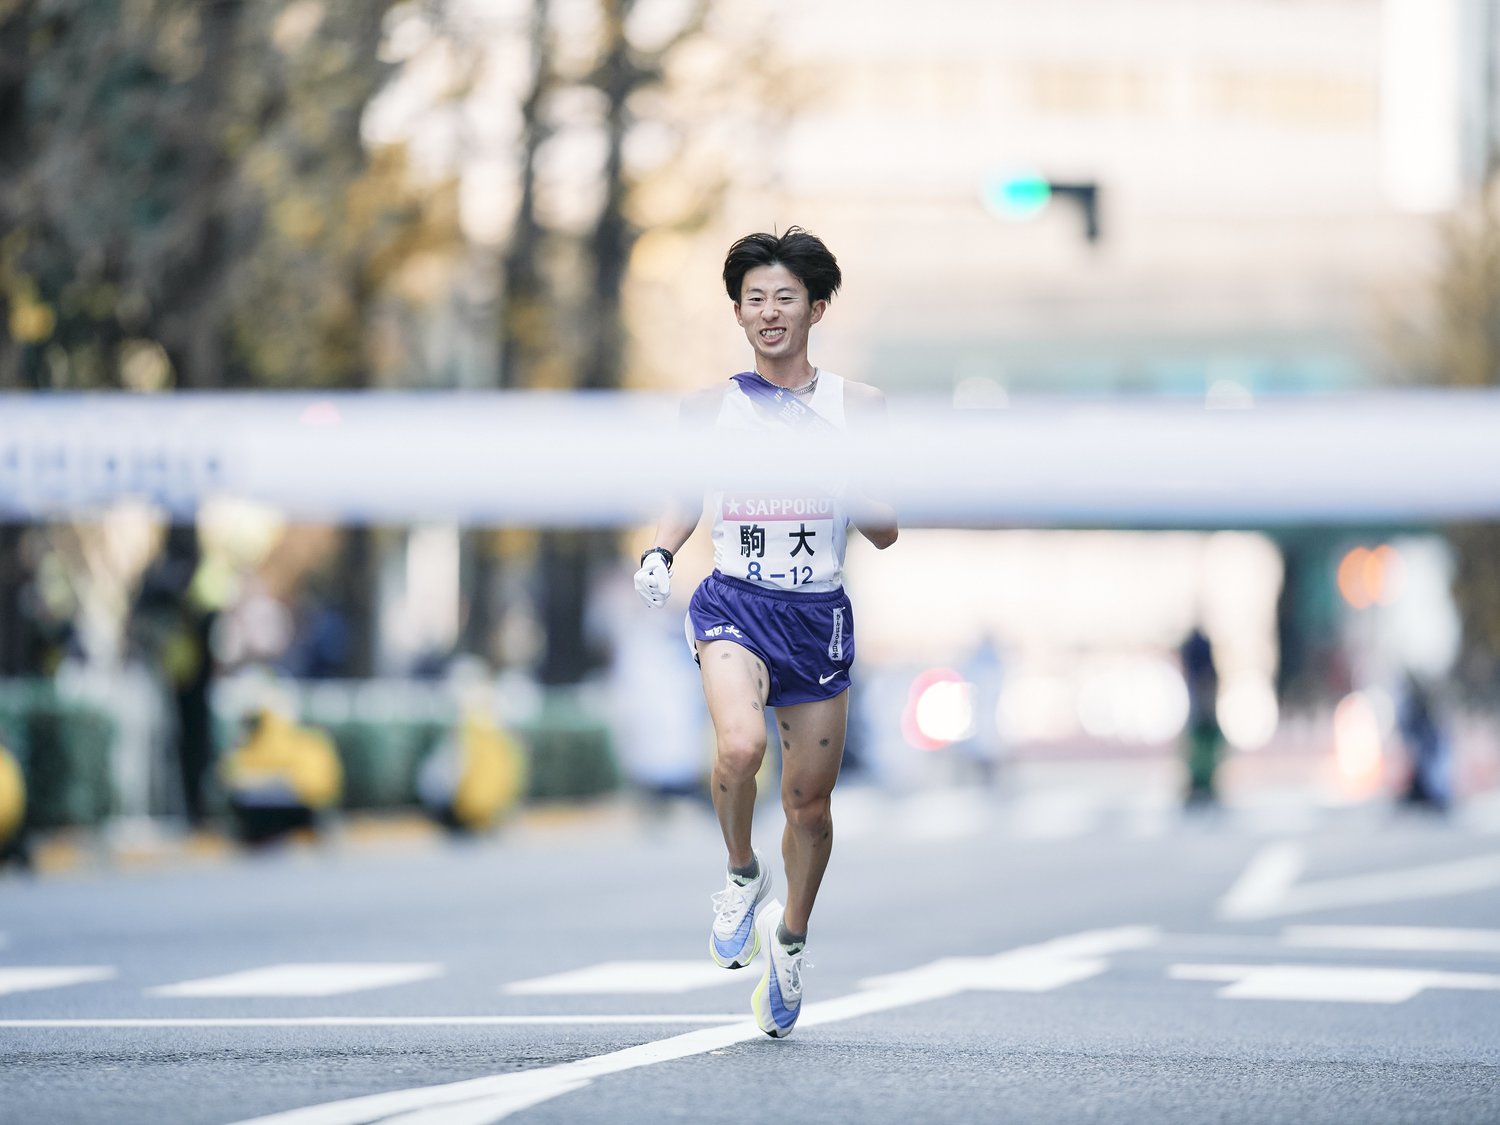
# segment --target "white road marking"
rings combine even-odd
[[[18,992],[42,990],[110,979],[116,975],[115,968],[103,966],[86,966],[68,967],[58,966],[54,967],[0,967],[0,996]]]
[[[1223,998],[1399,1004],[1430,988],[1500,991],[1500,975],[1386,968],[1357,968],[1311,965],[1229,965],[1179,964],[1170,966],[1169,975],[1174,979],[1232,982],[1216,994]]]
[[[1268,845],[1259,851],[1219,904],[1219,916],[1226,918],[1262,918],[1282,901],[1305,867],[1305,850],[1296,843],[1282,842]]]
[[[275,965],[216,977],[194,980],[148,989],[146,995],[175,998],[321,997],[404,984],[436,977],[444,972],[443,965],[432,963],[292,963]]]
[[[735,978],[709,961],[699,959],[691,961],[624,961],[604,963],[578,970],[509,983],[502,988],[504,992],[517,995],[632,994],[679,993],[737,982]]]
[[[602,1076],[701,1054],[764,1036],[752,1020],[721,1027],[708,1028],[564,1064],[440,1085],[366,1096],[263,1116],[238,1125],[359,1125],[376,1121],[404,1125],[487,1125],[521,1110],[580,1088]],[[951,996],[972,988],[1009,987],[1010,980],[1034,980],[1042,974],[1041,962],[1050,959],[1075,963],[1072,972],[1053,972],[1060,985],[1086,967],[1102,972],[1102,958],[1112,952],[1143,947],[1156,941],[1156,931],[1145,926],[1079,934],[985,958],[954,959],[877,979],[881,983],[867,991],[832,1000],[806,1003],[799,1024],[803,1029]],[[1018,961],[1028,967],[1024,972],[1012,971]]]
[[[109,1029],[197,1028],[391,1027],[601,1025],[711,1024],[728,1023],[743,1020],[743,1014],[652,1014],[442,1016],[161,1018],[0,1019],[0,1028],[86,1028]]]
[[[1290,886],[1279,898],[1269,897],[1252,905],[1251,909],[1226,916],[1240,918],[1260,918],[1365,905],[1458,895],[1500,886],[1500,853],[1455,861]]]
[[[1100,974],[1109,968],[1108,954],[1155,945],[1160,933],[1153,927],[1132,927],[1123,929],[1074,935],[992,957],[946,958],[914,970],[868,978],[860,982],[862,988],[908,987],[914,985],[947,987],[952,993],[970,990],[1035,992],[1048,991]]]
[[[1291,926],[1283,931],[1282,940],[1285,945],[1305,947],[1393,951],[1500,953],[1500,930],[1438,928],[1402,926]]]

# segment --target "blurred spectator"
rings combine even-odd
[[[221,778],[240,838],[251,844],[266,843],[294,830],[316,829],[321,814],[336,804],[342,789],[342,768],[331,739],[324,733],[296,725],[288,716],[286,704],[266,701],[246,722],[247,738],[226,756],[221,766]]]
[[[29,867],[29,854],[25,842],[26,791],[23,773],[16,759],[4,744],[0,742],[0,866],[13,859],[24,867]]]
[[[610,710],[619,763],[627,782],[656,811],[662,811],[674,800],[686,798],[709,800],[707,782],[711,759],[706,710],[697,668],[683,632],[683,618],[676,614],[640,614],[630,582],[616,580],[597,594],[595,606],[609,612],[614,654],[609,677]]]
[[[349,675],[352,650],[352,633],[347,615],[322,591],[320,582],[312,581],[302,591],[293,614],[294,627],[291,642],[281,659],[281,665],[286,674],[298,679],[315,680],[344,678]]]
[[[525,794],[527,767],[524,751],[514,736],[498,727],[485,707],[466,706],[454,731],[433,750],[422,765],[418,779],[418,794],[425,809],[443,826],[455,832],[479,832],[493,826],[516,807]]]
[[[1179,655],[1188,696],[1188,716],[1185,732],[1185,761],[1187,776],[1186,804],[1190,807],[1209,805],[1217,801],[1215,778],[1223,750],[1224,740],[1217,715],[1217,699],[1219,683],[1211,642],[1199,627],[1195,627],[1180,646]]]
[[[160,552],[143,575],[130,622],[132,644],[170,700],[176,721],[170,737],[180,779],[184,815],[191,826],[199,826],[205,818],[204,783],[214,754],[209,698],[214,668],[210,642],[217,610],[214,598],[208,597],[196,527],[190,523],[172,525]]]
[[[1433,692],[1416,677],[1408,673],[1398,713],[1398,728],[1408,756],[1410,771],[1409,781],[1402,798],[1405,804],[1446,812],[1452,801],[1452,759],[1450,739],[1439,718]]]
[[[996,781],[1000,763],[1004,753],[998,715],[1003,675],[1002,661],[995,640],[986,634],[980,641],[962,668],[964,678],[970,686],[970,702],[973,720],[971,735],[954,744],[954,751],[970,772],[985,786],[993,786]]]

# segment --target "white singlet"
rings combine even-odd
[[[824,592],[840,588],[847,542],[848,512],[838,497],[813,487],[775,493],[715,491],[706,497],[706,509],[711,518],[715,568],[726,576],[794,592]],[[768,416],[736,383],[731,382],[715,419],[714,430],[772,434],[785,431],[786,423]],[[834,373],[819,371],[815,390],[801,402],[837,430],[845,430],[845,381]]]

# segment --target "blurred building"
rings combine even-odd
[[[1222,395],[1352,387],[1382,376],[1381,316],[1414,299],[1431,266],[1435,215],[1448,211],[1479,173],[1494,119],[1483,112],[1483,51],[1472,46],[1486,9],[1471,0],[1230,0],[1065,0],[1042,7],[1013,0],[936,0],[916,14],[876,20],[855,0],[833,0],[781,14],[773,36],[747,55],[780,75],[770,88],[783,102],[746,121],[724,219],[705,237],[651,234],[638,252],[644,272],[673,295],[667,306],[643,302],[636,324],[645,368],[690,385],[739,358],[737,339],[680,330],[729,316],[714,282],[723,245],[743,230],[802,224],[828,239],[846,269],[847,285],[815,345],[821,362],[895,390],[944,390],[986,403],[1014,393],[1136,391]],[[1090,244],[1075,201],[1058,197],[1029,221],[1008,221],[995,211],[1006,178],[1029,173],[1057,183],[1097,185],[1099,239]],[[753,16],[722,12],[724,32],[751,38],[761,30]]]

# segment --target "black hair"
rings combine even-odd
[[[780,264],[785,267],[805,285],[811,302],[828,301],[840,287],[842,276],[835,257],[818,237],[797,226],[792,226],[779,236],[769,233],[752,233],[741,238],[729,249],[722,275],[731,301],[739,303],[745,274],[756,267]]]

